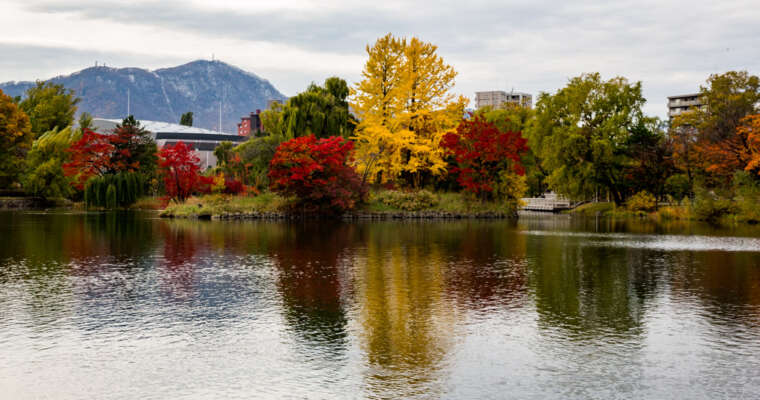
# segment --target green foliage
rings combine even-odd
[[[68,149],[70,145],[81,137],[80,131],[75,131],[70,127],[60,130],[54,129],[45,133],[34,142],[26,158],[26,172],[21,180],[26,192],[32,195],[47,198],[68,197],[73,194],[70,180],[65,176],[62,165],[70,159]]]
[[[94,177],[87,181],[85,188],[85,202],[88,207],[101,207],[106,208],[127,207],[135,203],[138,199],[144,195],[145,181],[145,177],[139,173],[131,172],[124,172],[116,174],[110,174],[102,176]]]
[[[723,74],[714,74],[709,77],[705,86],[700,87],[701,101],[708,106],[703,110],[696,110],[696,118],[700,135],[710,141],[716,141],[734,136],[742,118],[748,115],[760,112],[760,77],[749,75],[747,71],[730,71]]]
[[[73,90],[66,90],[63,85],[50,82],[46,82],[38,81],[35,87],[30,88],[26,93],[26,97],[20,104],[21,109],[28,115],[31,121],[32,131],[36,137],[55,128],[61,129],[73,124],[74,118],[80,99],[75,97]]]
[[[629,198],[626,203],[626,206],[629,211],[638,212],[651,212],[656,210],[657,206],[657,201],[654,195],[646,191],[640,191]]]
[[[734,176],[733,182],[735,190],[736,196],[737,219],[743,222],[760,223],[760,183],[749,173],[745,171],[738,171]]]
[[[733,202],[729,199],[717,195],[703,188],[696,189],[695,199],[692,207],[692,211],[696,219],[714,222],[718,220],[722,217],[735,212],[736,208]]]
[[[268,188],[268,177],[269,165],[273,157],[278,146],[285,141],[284,136],[270,135],[259,137],[252,137],[245,142],[237,146],[233,150],[239,161],[230,166],[235,174],[242,177],[245,184],[254,186],[260,189]]]
[[[433,193],[427,190],[411,191],[401,191],[390,190],[386,191],[383,191],[373,196],[375,200],[397,209],[407,211],[418,211],[434,207],[438,204],[438,197]]]
[[[193,112],[186,112],[181,115],[180,121],[180,125],[189,126],[193,126]]]
[[[529,130],[529,145],[538,151],[542,166],[549,174],[547,181],[554,190],[571,198],[590,198],[599,188],[608,191],[618,205],[624,201],[626,184],[623,170],[631,163],[627,145],[632,129],[648,122],[641,109],[645,101],[642,94],[640,81],[631,85],[625,78],[618,77],[604,82],[598,73],[582,75],[571,80],[568,85],[553,95],[545,93],[540,96],[536,106],[536,120]]]
[[[349,137],[353,131],[354,125],[348,109],[347,97],[349,93],[348,85],[344,80],[336,77],[326,79],[324,86],[320,86],[313,83],[303,92],[289,99],[284,105],[275,107],[262,113],[262,123],[264,131],[271,135],[278,136],[284,136],[288,139],[313,134],[318,138],[336,136]]]
[[[32,142],[31,128],[28,116],[21,110],[11,98],[0,91],[0,189],[8,188],[17,181],[24,165],[24,155],[29,148]]]
[[[671,196],[675,199],[680,201],[689,194],[691,193],[691,185],[688,178],[687,174],[677,174],[669,176],[665,181],[664,188],[665,193]]]
[[[215,148],[213,153],[217,159],[217,166],[224,167],[228,164],[231,159],[232,155],[232,151],[234,147],[234,143],[227,141],[223,141]]]
[[[80,132],[84,132],[86,130],[92,130],[92,123],[93,119],[92,115],[87,112],[82,112],[78,120],[78,128]]]

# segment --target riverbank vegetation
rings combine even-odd
[[[23,101],[0,94],[0,188],[46,199],[64,198],[99,208],[129,208],[138,204],[167,206],[164,215],[183,216],[273,212],[330,215],[369,212],[427,212],[516,214],[521,197],[535,197],[551,190],[574,201],[586,202],[573,214],[752,222],[760,222],[760,78],[742,70],[711,75],[700,89],[700,106],[687,109],[666,122],[643,113],[642,82],[630,82],[623,77],[604,78],[597,72],[571,78],[565,87],[538,96],[535,108],[513,103],[466,112],[468,100],[452,92],[457,72],[439,56],[437,47],[416,37],[405,38],[386,35],[369,46],[361,80],[353,85],[333,76],[261,114],[264,131],[237,146],[225,141],[214,150],[218,165],[203,172],[193,147],[180,142],[158,149],[150,134],[130,115],[111,132],[92,132],[90,116],[83,112],[75,125],[78,100],[70,89],[43,81],[29,91]]]

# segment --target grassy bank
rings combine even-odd
[[[460,193],[435,193],[423,190],[415,192],[381,191],[370,193],[368,202],[360,206],[350,214],[371,214],[376,216],[389,215],[409,215],[416,214],[434,217],[437,212],[443,215],[471,216],[488,215],[509,217],[515,215],[516,209],[514,204],[478,201]],[[238,214],[247,215],[285,213],[289,210],[290,201],[274,193],[263,193],[256,196],[240,196],[208,195],[190,198],[183,204],[170,203],[161,213],[162,217],[183,218],[210,218]]]
[[[745,204],[741,201],[721,200],[706,201],[701,199],[693,202],[688,200],[673,204],[659,206],[655,211],[634,211],[622,206],[618,206],[610,202],[588,203],[566,212],[573,215],[584,216],[600,216],[618,218],[646,218],[658,221],[680,220],[685,221],[705,221],[724,224],[745,223],[754,224],[760,222],[760,211],[752,204]]]

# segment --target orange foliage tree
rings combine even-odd
[[[749,160],[744,170],[753,171],[760,174],[760,114],[754,114],[746,117],[742,120],[742,124],[737,129],[737,135],[745,139],[749,153]]]

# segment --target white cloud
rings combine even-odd
[[[620,75],[642,82],[648,100],[647,113],[664,116],[666,95],[694,91],[710,74],[736,68],[760,74],[760,62],[755,47],[760,33],[760,9],[754,0],[738,0],[718,2],[637,0],[560,2],[556,1],[455,1],[404,2],[304,1],[252,2],[240,0],[222,2],[204,1],[78,1],[56,2],[31,0],[0,4],[0,23],[9,34],[0,40],[4,60],[0,62],[0,81],[45,78],[91,65],[95,56],[114,66],[160,67],[200,58],[216,57],[267,78],[284,93],[293,95],[312,81],[320,81],[332,74],[356,81],[360,77],[365,45],[388,31],[398,35],[416,35],[439,46],[439,53],[459,71],[456,90],[470,97],[475,90],[513,88],[534,93],[557,90],[571,77],[584,72],[600,71],[605,78]],[[36,63],[34,57],[46,59]]]

